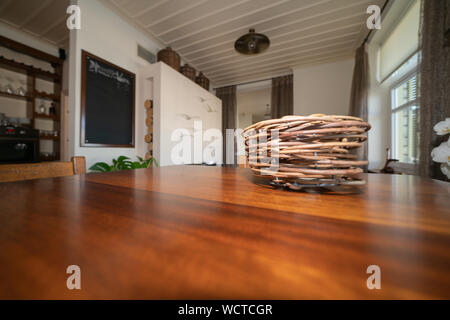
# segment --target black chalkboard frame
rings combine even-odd
[[[134,73],[127,70],[107,61],[99,57],[84,50],[82,50],[81,77],[81,128],[80,147],[98,147],[121,148],[135,148],[135,92],[136,88],[135,84],[136,80],[136,76]],[[131,109],[132,115],[131,119],[132,119],[132,134],[131,136],[133,141],[129,144],[112,144],[92,143],[86,142],[86,97],[86,66],[88,57],[99,61],[130,76],[132,79],[132,104]]]

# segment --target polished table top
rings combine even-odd
[[[368,174],[367,183],[359,194],[317,194],[276,190],[262,184],[246,169],[190,166],[178,166],[17,182],[0,184],[0,298],[58,298],[221,299],[262,299],[425,298],[450,298],[450,184],[411,176]],[[81,270],[81,290],[68,290],[66,267],[77,264]],[[381,290],[368,290],[366,269],[370,265],[378,265],[381,270]]]

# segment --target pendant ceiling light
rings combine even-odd
[[[254,29],[250,29],[248,33],[240,37],[235,43],[235,49],[240,53],[248,55],[257,54],[262,52],[266,50],[270,45],[270,41],[268,37],[262,34],[256,33]]]

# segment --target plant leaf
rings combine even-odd
[[[136,169],[141,168],[141,164],[137,161],[136,162],[132,162],[131,165],[131,169]]]
[[[124,162],[126,160],[131,159],[129,157],[123,156],[118,156],[120,157],[116,160],[119,162]]]
[[[112,166],[111,166],[104,162],[97,162],[89,168],[90,171],[101,172],[107,172],[112,171]]]

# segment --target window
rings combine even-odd
[[[391,90],[391,121],[392,129],[391,142],[392,158],[397,159],[403,163],[417,164],[419,157],[419,96],[419,73],[415,72],[402,80]]]
[[[421,1],[416,0],[411,2],[411,4],[406,11],[406,12],[381,45],[379,52],[379,78],[382,82],[386,79],[410,57],[419,49],[419,35],[420,13]]]

